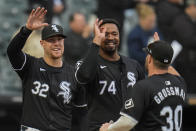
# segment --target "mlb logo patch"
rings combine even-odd
[[[134,104],[132,98],[130,99],[125,101],[125,109],[128,109],[134,107]]]
[[[169,81],[165,81],[165,85],[169,86],[170,84],[171,86],[171,82]]]

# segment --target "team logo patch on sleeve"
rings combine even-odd
[[[125,109],[128,109],[134,107],[134,104],[132,98],[130,99],[125,101]]]
[[[64,100],[63,103],[65,104],[69,104],[70,100],[71,102],[72,94],[70,88],[69,88],[71,84],[68,82],[64,81],[60,83],[60,87],[61,91],[59,92],[57,96],[62,96]]]

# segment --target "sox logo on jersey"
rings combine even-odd
[[[61,91],[58,93],[57,97],[58,96],[62,95],[64,100],[64,102],[63,100],[64,104],[68,104],[70,101],[72,97],[72,94],[70,88],[69,88],[71,84],[69,82],[63,81],[60,83],[60,87]]]
[[[135,85],[136,81],[135,74],[132,72],[127,72],[127,77],[130,82],[128,83],[127,88],[130,86],[133,87]]]

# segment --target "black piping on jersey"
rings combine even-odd
[[[13,70],[18,71],[22,70],[26,63],[26,55],[23,51],[24,57],[25,57],[24,62],[21,68],[19,69],[15,69],[12,65]]]

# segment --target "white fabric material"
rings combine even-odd
[[[74,104],[75,107],[87,107],[87,104],[79,105]]]
[[[84,61],[77,61],[76,66],[75,76],[76,80],[79,84],[88,84],[84,82],[80,82],[77,77],[77,73],[80,67],[83,62]]]
[[[116,122],[112,124],[108,127],[108,131],[128,131],[134,127],[137,123],[137,121],[133,118],[129,116],[124,114],[125,113],[120,114],[122,115]]]
[[[171,45],[174,51],[174,53],[173,58],[171,63],[173,63],[173,62],[179,54],[183,48],[182,46],[178,41],[174,40],[175,41],[172,41]]]
[[[41,130],[29,127],[22,125],[21,126],[21,131],[22,131],[22,127],[28,128],[24,131],[39,131]]]

